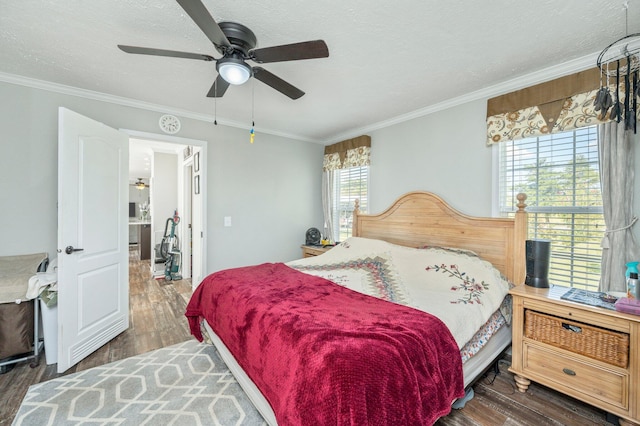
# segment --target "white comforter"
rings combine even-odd
[[[353,290],[418,309],[435,315],[445,323],[453,335],[459,347],[463,347],[500,306],[508,292],[510,284],[492,265],[470,252],[444,248],[410,248],[392,244],[379,240],[352,237],[322,255],[290,262],[286,264],[303,272],[323,277]]]

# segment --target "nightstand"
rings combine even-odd
[[[556,287],[545,289],[521,285],[509,291],[513,297],[512,346],[512,364],[509,369],[514,375],[519,392],[526,392],[530,381],[534,381],[621,417],[620,425],[640,425],[640,363],[639,354],[640,316],[632,315],[560,299],[566,288]]]
[[[302,253],[303,258],[317,256],[324,253],[334,247],[332,246],[326,246],[328,247],[319,246],[301,245]]]

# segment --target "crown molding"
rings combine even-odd
[[[327,140],[319,140],[266,128],[255,128],[262,133],[308,142],[324,144],[326,145],[395,125],[474,101],[482,99],[487,99],[587,69],[595,66],[599,52],[598,52],[521,76],[454,98],[441,102],[401,115],[339,134]],[[162,105],[149,103],[128,98],[120,97],[36,79],[0,72],[0,81],[73,96],[162,113],[168,113],[196,120],[213,123],[214,119],[212,116]],[[217,124],[250,131],[250,126],[236,121],[219,118]]]
[[[4,82],[57,93],[124,106],[167,114],[171,114],[186,118],[212,123],[215,121],[220,125],[246,130],[252,129],[248,124],[222,118],[215,119],[212,116],[163,105],[156,104],[79,88],[7,73],[0,72],[0,82]],[[259,128],[254,128],[261,133],[308,142],[318,143],[322,144],[324,142],[319,140],[266,128]]]
[[[508,80],[464,95],[441,102],[398,116],[337,135],[328,140],[325,144],[330,144],[364,134],[422,117],[476,100],[487,99],[547,81],[591,68],[596,66],[598,53],[593,53],[573,60]]]

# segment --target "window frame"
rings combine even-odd
[[[553,238],[551,246],[552,255],[549,278],[550,282],[554,284],[597,291],[600,277],[602,249],[594,249],[596,242],[598,247],[605,230],[601,195],[599,205],[577,206],[541,206],[529,205],[536,201],[528,194],[526,210],[529,216],[527,239],[543,238],[533,226],[532,222],[540,219],[540,215],[546,215],[552,221],[556,214],[573,214],[573,220],[583,218],[587,225],[583,230],[588,234],[598,234],[601,230],[601,236],[589,235],[589,241],[586,245],[587,256],[576,253],[577,245],[575,241],[576,236],[582,231],[572,222],[571,231],[565,235],[570,237],[569,243],[564,240],[556,240],[558,250],[554,250]],[[492,159],[493,163],[492,172],[493,189],[492,194],[492,212],[495,217],[511,216],[515,210],[515,200],[511,201],[512,205],[511,210],[504,208],[509,205],[509,200],[502,200],[501,190],[507,195],[510,191],[506,188],[501,187],[502,162],[501,151],[506,149],[506,145],[515,141],[497,143],[493,145]],[[597,126],[590,126],[552,135],[546,135],[518,140],[514,143],[529,143],[533,140],[538,140],[552,136],[558,138],[564,134],[573,133],[573,149],[572,162],[563,164],[571,164],[575,167],[578,157],[576,143],[580,141],[580,132],[587,132],[586,143],[591,147],[595,147],[597,169],[599,174],[598,135]],[[594,161],[590,159],[584,163],[593,173]],[[540,157],[541,145],[537,141],[536,150],[536,162]],[[576,198],[578,191],[574,190],[571,195]],[[567,166],[555,164],[555,168],[562,168]],[[526,182],[526,178],[522,177],[521,183]],[[562,268],[567,262],[570,267]],[[582,269],[576,267],[577,262]],[[574,168],[574,177],[577,172]],[[593,148],[588,152],[593,153]]]
[[[333,220],[334,228],[334,235],[330,236],[333,242],[340,242],[352,235],[354,200],[359,199],[359,211],[363,213],[367,213],[370,200],[370,165],[365,165],[334,170],[330,172],[335,174],[333,179],[331,215]],[[353,194],[349,193],[346,197],[340,197],[342,182],[342,173],[354,174],[353,169],[359,169],[359,176],[362,180],[362,169],[366,170],[365,189],[365,197],[362,196],[362,188]],[[343,228],[341,224],[343,215],[347,225]],[[335,208],[341,204],[345,204],[345,208]]]

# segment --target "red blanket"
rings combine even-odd
[[[192,334],[201,342],[200,319],[206,319],[271,405],[279,425],[428,425],[449,412],[452,401],[464,394],[461,358],[456,343],[445,325],[433,315],[355,292],[324,279],[299,272],[280,263],[225,270],[209,275],[194,292],[186,311]]]

